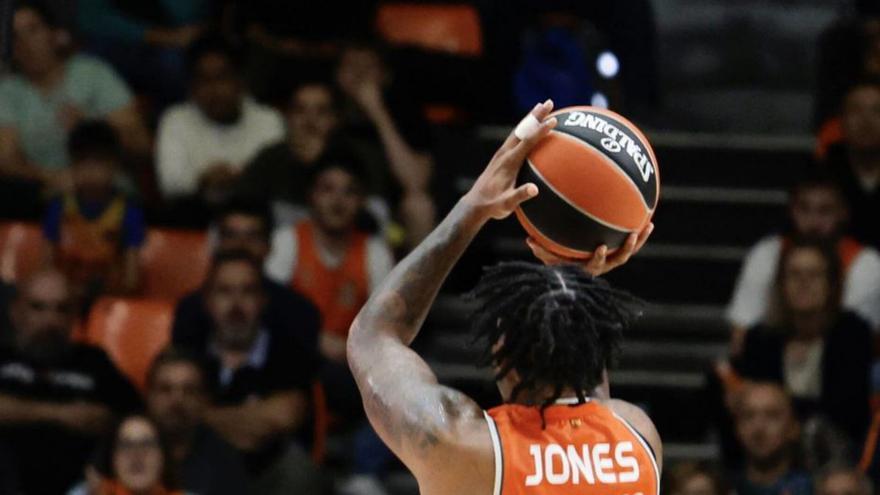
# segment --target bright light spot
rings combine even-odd
[[[596,63],[596,69],[601,76],[607,79],[617,76],[620,68],[620,64],[616,55],[609,51],[604,51],[599,54]]]
[[[600,92],[593,93],[591,100],[591,105],[597,107],[608,108],[609,102],[606,96]]]

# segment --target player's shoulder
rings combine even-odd
[[[662,442],[659,434],[653,422],[644,410],[634,404],[618,399],[609,399],[601,402],[607,407],[617,416],[624,421],[640,435],[649,445],[657,461],[659,468],[662,469]]]

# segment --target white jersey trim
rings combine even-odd
[[[611,411],[615,418],[616,418],[634,435],[650,458],[655,472],[656,486],[657,494],[660,494],[660,472],[654,451],[648,445],[642,435],[623,418],[613,411]]]
[[[495,474],[493,495],[501,495],[502,482],[503,478],[503,457],[500,439],[494,420],[485,410],[483,412],[489,428],[490,435],[492,439],[495,464]]]

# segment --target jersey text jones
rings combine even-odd
[[[566,447],[556,444],[541,445],[532,443],[529,450],[534,462],[534,472],[526,477],[525,486],[535,486],[545,483],[552,485],[573,484],[606,484],[629,483],[638,481],[640,475],[638,462],[633,453],[633,443],[628,441],[613,444],[601,443],[590,445],[585,444],[580,446],[570,445]]]

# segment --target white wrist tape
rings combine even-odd
[[[521,120],[514,130],[514,134],[518,139],[523,140],[533,136],[538,132],[541,124],[533,114],[529,113],[526,117]]]

